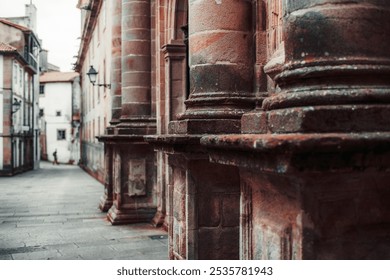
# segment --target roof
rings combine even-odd
[[[22,31],[29,32],[30,32],[32,31],[28,28],[24,26],[17,24],[5,19],[1,18],[0,17],[0,22],[13,27],[18,29]]]
[[[0,52],[13,53],[17,51],[17,49],[13,47],[12,46],[7,44],[3,42],[0,42]]]
[[[78,75],[79,77],[79,73],[75,72],[46,72],[40,76],[40,83],[44,83],[67,82],[72,82]]]

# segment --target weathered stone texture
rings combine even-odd
[[[121,122],[105,140],[114,142],[112,155],[114,200],[109,216],[113,222],[119,216],[125,222],[137,222],[136,213],[158,225],[167,226],[169,234],[169,258],[177,259],[388,259],[390,210],[387,202],[389,198],[389,106],[390,40],[383,35],[390,33],[388,1],[289,0],[283,1],[237,1],[233,0],[213,1],[200,0],[184,1],[137,1],[125,0],[122,7]],[[129,195],[127,181],[138,181],[132,189],[145,188],[138,196]],[[132,174],[132,163],[145,160],[145,167]],[[157,161],[155,166],[153,149],[156,149]]]

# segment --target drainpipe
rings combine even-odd
[[[11,175],[15,174],[14,173],[14,147],[13,138],[14,130],[13,125],[14,127],[13,118],[12,106],[13,96],[13,75],[11,75],[11,84],[10,91],[11,89],[10,107],[10,131],[11,149]],[[13,69],[15,61],[15,59],[13,59],[12,62],[12,73],[14,73]]]
[[[32,167],[31,165],[32,170],[34,170],[35,164],[34,158],[36,153],[36,145],[39,145],[38,144],[35,133],[35,109],[35,87],[34,78],[32,75],[31,80],[31,86],[30,84],[32,99],[32,119],[30,120],[31,122],[32,143],[31,152],[31,161]],[[38,72],[38,76],[39,78],[39,74]],[[36,144],[35,146],[34,144],[35,142]]]

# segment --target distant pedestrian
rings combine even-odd
[[[56,165],[54,164],[59,165],[59,163],[57,159],[57,151],[56,149],[53,153],[54,161],[53,160],[53,165]]]

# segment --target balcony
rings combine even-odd
[[[27,62],[29,67],[36,73],[38,72],[38,63],[36,59],[33,55],[33,54],[27,51],[26,50],[24,57]]]

